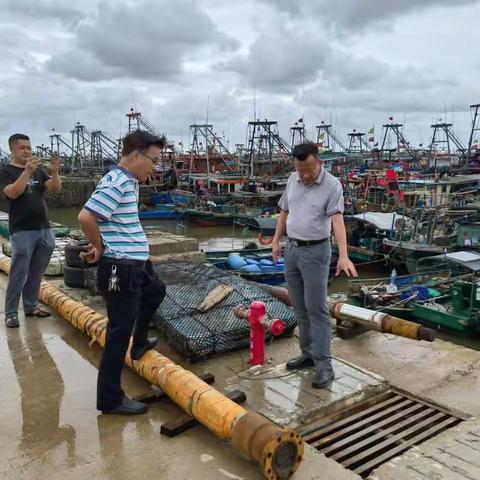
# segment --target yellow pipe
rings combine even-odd
[[[264,417],[256,413],[247,411],[201,380],[191,372],[186,370],[155,350],[150,350],[138,361],[131,360],[128,350],[125,360],[126,364],[149,382],[158,386],[188,414],[193,417],[222,439],[233,441],[233,445],[249,457],[260,463],[265,477],[270,480],[288,479],[298,468],[303,457],[303,439],[294,431],[281,429]],[[88,335],[102,347],[105,343],[107,318],[90,308],[75,300],[47,282],[42,282],[39,298],[45,304],[50,306],[75,327]],[[8,274],[10,270],[10,258],[0,255],[0,269]]]
[[[329,306],[331,315],[336,319],[349,321],[359,323],[371,329],[411,339],[418,340],[434,341],[435,337],[435,331],[413,322],[395,317],[380,311],[376,311],[357,306],[339,302],[331,302]]]

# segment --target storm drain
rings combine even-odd
[[[389,390],[383,394],[351,409],[326,418],[311,425],[301,431],[304,440],[313,446],[320,452],[333,459],[364,478],[368,476],[372,470],[410,448],[460,423],[463,419],[441,408],[419,400],[394,390]]]

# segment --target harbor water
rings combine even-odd
[[[230,226],[204,227],[187,223],[182,220],[148,220],[141,223],[148,227],[153,227],[166,232],[189,236],[198,239],[202,250],[226,250],[236,248],[242,248],[246,243],[254,241],[258,242],[258,233],[246,230],[238,225]],[[64,224],[73,229],[79,229],[77,219],[79,208],[49,208],[49,216],[52,221]],[[475,350],[480,350],[480,338],[465,337],[438,330],[437,337]],[[361,268],[359,272],[361,278],[369,278],[386,276],[390,273],[384,266],[376,264],[365,268]],[[342,293],[348,291],[349,287],[348,277],[342,276],[332,278],[329,288],[329,293]]]

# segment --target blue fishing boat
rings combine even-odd
[[[162,204],[172,204],[186,206],[194,203],[196,196],[192,193],[188,191],[175,189],[177,190],[173,190],[164,192],[154,192],[150,194],[150,203],[157,205]]]
[[[176,209],[176,205],[172,204],[159,204],[152,208],[145,208],[139,211],[139,216],[140,220],[151,219],[176,219],[180,217],[183,213]]]

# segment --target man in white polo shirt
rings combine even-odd
[[[315,372],[312,383],[313,388],[325,388],[335,379],[331,361],[331,321],[327,300],[327,291],[331,257],[330,235],[332,226],[338,247],[339,257],[336,269],[336,276],[343,272],[348,276],[357,276],[356,269],[348,257],[345,227],[343,219],[343,189],[339,180],[325,170],[318,156],[318,149],[314,143],[306,143],[295,146],[292,152],[296,171],[290,176],[284,193],[278,205],[281,209],[273,242],[273,259],[280,257],[280,240],[286,231],[288,239],[285,249],[285,275],[289,292],[299,327],[301,355],[287,362],[287,369],[299,369],[315,365]]]

